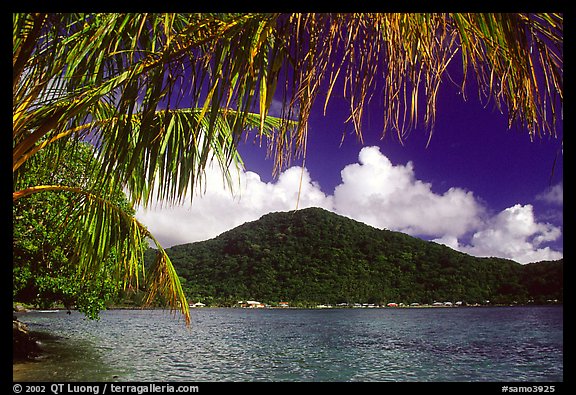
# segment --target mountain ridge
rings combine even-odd
[[[508,259],[474,257],[441,244],[422,240],[402,233],[374,227],[320,208],[315,207],[286,212],[269,213],[254,221],[247,222],[210,240],[173,246],[166,250],[180,276],[185,291],[191,300],[231,306],[239,300],[255,299],[272,302],[282,300],[301,305],[324,303],[374,303],[383,304],[387,302],[418,303],[431,303],[438,300],[483,303],[488,300],[494,303],[544,303],[550,300],[562,300],[563,286],[563,260],[523,265]]]

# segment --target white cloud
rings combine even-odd
[[[433,192],[430,184],[416,179],[412,163],[394,166],[376,147],[366,147],[361,150],[358,163],[346,166],[342,171],[342,184],[336,187],[334,194],[335,211],[363,221],[377,227],[401,231],[409,234],[430,236],[441,235],[459,236],[479,225],[484,208],[479,204],[472,193],[459,188],[451,188],[441,196]]]
[[[456,249],[478,256],[495,256],[513,259],[523,263],[547,259],[559,259],[562,254],[547,247],[545,243],[557,240],[561,233],[560,229],[549,224],[537,222],[531,205],[518,205],[509,208],[492,217],[488,217],[486,207],[470,192],[454,186],[441,194],[432,191],[432,185],[416,178],[413,163],[395,165],[375,147],[365,147],[360,151],[358,162],[347,166],[341,171],[342,180],[331,197],[324,194],[317,182],[313,181],[307,169],[293,167],[286,170],[273,182],[263,182],[258,174],[248,171],[239,171],[233,193],[223,186],[221,171],[215,166],[207,169],[205,193],[195,195],[192,204],[174,207],[138,209],[137,216],[165,247],[173,245],[208,239],[245,222],[255,220],[268,212],[281,211],[316,206],[353,218],[379,228],[385,228],[430,238]]]
[[[537,196],[536,199],[554,205],[563,206],[563,183],[561,182],[549,188],[542,193]]]
[[[222,174],[218,167],[212,165],[206,173],[204,193],[195,194],[192,203],[170,207],[152,206],[146,209],[140,207],[137,211],[137,218],[143,222],[164,247],[212,238],[247,221],[253,221],[270,212],[293,210],[297,207],[301,176],[302,178],[301,196],[298,207],[302,208],[315,206],[331,209],[331,199],[323,193],[317,183],[312,181],[307,170],[300,167],[293,167],[283,172],[275,183],[264,183],[257,173],[240,171],[234,182],[233,191],[226,187],[222,180]]]
[[[494,256],[512,259],[521,263],[526,263],[544,260],[554,260],[562,258],[562,253],[553,250],[549,247],[542,247],[544,243],[556,240],[561,236],[561,229],[548,223],[538,223],[535,218],[532,205],[522,205],[518,204],[504,210],[487,221],[480,229],[475,232],[470,241],[470,245],[460,245],[456,239],[436,240],[451,247],[475,256]]]

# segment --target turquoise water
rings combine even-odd
[[[28,323],[31,330],[51,334],[42,343],[48,354],[38,362],[14,365],[14,380],[69,381],[384,381],[563,381],[563,310],[561,306],[548,307],[501,307],[402,309],[192,309],[192,325],[188,329],[179,317],[162,310],[118,310],[102,312],[100,321],[88,321],[80,313],[27,313],[20,316],[21,321]]]

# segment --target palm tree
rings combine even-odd
[[[126,283],[135,278],[142,256],[142,236],[148,236],[156,245],[158,252],[154,265],[148,271],[149,302],[160,293],[172,307],[180,309],[189,322],[188,305],[177,275],[166,253],[144,225],[111,203],[109,193],[119,185],[127,190],[133,203],[148,203],[153,194],[170,201],[181,199],[189,186],[201,183],[202,170],[214,157],[226,172],[232,162],[241,164],[235,147],[243,132],[257,127],[263,135],[281,127],[286,129],[291,123],[253,114],[241,107],[234,109],[219,105],[216,98],[232,87],[212,85],[199,106],[203,80],[218,79],[219,70],[211,65],[210,56],[202,55],[213,50],[214,42],[226,29],[242,23],[243,17],[232,17],[228,23],[214,16],[188,15],[136,15],[14,14],[13,19],[13,155],[14,201],[35,193],[50,191],[74,193],[79,197],[75,204],[76,242],[75,256],[82,277],[102,270],[102,264],[113,249],[119,257],[116,273],[124,277]],[[91,141],[98,149],[98,165],[86,170],[90,187],[63,185],[22,185],[27,161],[42,149],[56,158],[70,139]],[[181,80],[189,77],[193,96],[198,97],[186,107],[178,105],[184,88]]]
[[[147,205],[152,197],[169,202],[181,202],[188,188],[201,186],[203,171],[212,160],[218,162],[231,183],[230,167],[242,165],[237,149],[239,141],[254,129],[256,137],[265,140],[275,161],[275,173],[287,165],[294,154],[306,154],[307,121],[317,96],[324,95],[325,110],[339,80],[343,81],[343,96],[350,102],[350,121],[361,140],[363,109],[375,94],[382,95],[384,130],[394,130],[401,140],[419,123],[424,122],[432,136],[439,85],[448,78],[447,67],[456,57],[461,60],[464,78],[459,84],[465,97],[469,69],[477,81],[479,95],[507,113],[509,125],[518,124],[532,135],[555,134],[563,100],[563,16],[559,14],[13,14],[13,155],[14,201],[35,192],[63,190],[78,193],[83,199],[78,206],[79,228],[77,237],[79,266],[89,272],[112,245],[126,253],[118,265],[123,273],[133,273],[138,257],[130,251],[141,233],[153,237],[134,217],[123,217],[107,199],[106,191],[119,184],[127,191],[133,203]],[[28,159],[41,149],[56,155],[70,138],[93,142],[101,165],[93,169],[94,187],[89,190],[62,185],[24,186],[18,183]],[[159,255],[149,274],[152,295],[163,293],[174,308],[180,308],[187,318],[187,306],[176,273],[157,241]],[[278,117],[268,116],[275,101],[282,103]]]

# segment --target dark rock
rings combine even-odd
[[[41,350],[34,336],[30,334],[27,325],[13,318],[13,360],[19,360],[32,359],[41,354]]]

